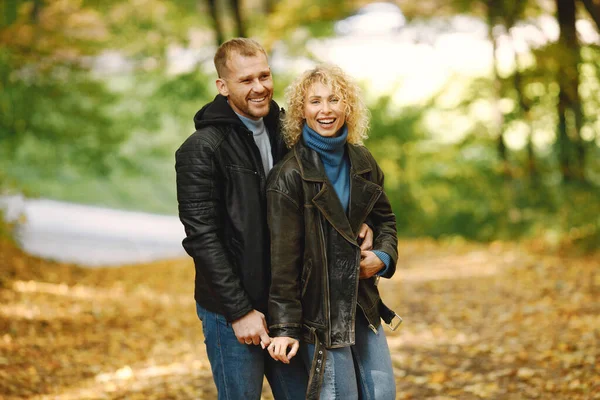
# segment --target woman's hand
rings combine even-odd
[[[271,340],[271,342],[267,348],[271,357],[277,361],[281,361],[284,363],[289,364],[290,360],[295,356],[299,348],[299,341],[293,338],[287,337],[276,337]],[[291,351],[287,352],[288,347],[291,347]]]

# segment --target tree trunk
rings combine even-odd
[[[580,132],[583,120],[583,116],[580,97],[578,92],[579,82],[578,67],[580,63],[580,48],[576,33],[575,23],[576,19],[575,12],[575,0],[556,0],[557,16],[560,28],[560,35],[558,43],[558,52],[557,56],[560,68],[558,72],[559,94],[558,114],[559,118],[558,133],[559,158],[561,165],[561,171],[565,180],[575,179],[584,181],[585,155],[585,146],[581,137]],[[573,163],[570,161],[575,158]]]
[[[506,145],[504,139],[504,116],[499,107],[499,101],[502,95],[502,83],[499,76],[496,57],[497,44],[493,33],[494,21],[492,7],[488,7],[488,37],[492,44],[492,55],[493,77],[492,76],[493,93],[492,106],[495,126],[493,127],[497,142],[496,146],[499,158],[501,162],[502,174],[507,177],[510,176],[510,169]]]
[[[42,6],[42,0],[34,0],[33,2],[33,6],[31,12],[31,17],[34,22],[38,23],[39,21],[39,17]]]
[[[518,55],[515,55],[515,71],[513,77],[514,86],[516,91],[519,105],[524,120],[529,130],[527,138],[527,172],[529,177],[533,182],[537,181],[538,173],[536,165],[535,154],[533,143],[533,129],[530,103],[523,94],[523,89],[522,76],[519,64]]]
[[[218,46],[224,42],[224,36],[222,26],[218,17],[218,12],[217,7],[216,0],[208,0],[209,11],[213,24],[215,35],[216,42],[217,46]]]
[[[242,16],[241,9],[241,5],[239,0],[231,0],[231,2],[234,14],[234,20],[235,20],[237,36],[240,37],[246,37],[247,32],[246,31]]]
[[[563,91],[559,92],[558,115],[559,119],[558,126],[557,146],[559,162],[559,166],[563,180],[564,181],[570,181],[573,176],[571,165],[571,160],[570,151],[572,144],[567,133],[567,123],[566,119],[567,101]]]
[[[595,23],[599,31],[600,31],[600,0],[581,0],[585,7],[588,12]]]
[[[266,15],[270,15],[274,10],[275,6],[275,0],[265,0],[264,5],[265,9],[265,13]]]

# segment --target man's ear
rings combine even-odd
[[[228,96],[229,92],[226,82],[222,79],[220,78],[216,80],[216,86],[220,94],[226,97]]]

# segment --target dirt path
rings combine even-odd
[[[406,320],[399,332],[387,332],[395,369],[398,399],[600,399],[600,260],[596,256],[573,258],[533,254],[513,244],[474,245],[470,244],[441,245],[426,241],[401,242],[399,269],[393,280],[380,282],[384,300]],[[49,263],[26,256],[5,244],[0,244],[0,264],[4,267],[0,280],[0,399],[215,399],[216,395],[192,298],[193,267],[189,259],[113,269],[83,269],[67,265]],[[263,399],[271,399],[269,388],[265,386]]]

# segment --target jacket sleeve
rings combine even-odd
[[[268,307],[269,321],[269,329],[272,337],[285,336],[300,339],[302,328],[302,314],[300,278],[303,264],[304,244],[304,219],[302,209],[302,199],[291,194],[281,187],[281,182],[270,182],[267,191],[268,220],[271,242],[271,282]],[[271,176],[272,180],[279,178]]]
[[[395,273],[398,255],[397,245],[398,246],[396,219],[392,209],[391,204],[384,190],[375,204],[368,217],[368,224],[373,228],[374,238],[373,249],[382,251],[389,255],[391,259],[390,265],[381,276],[387,278],[391,278]],[[369,157],[373,166],[373,181],[384,188],[384,174],[370,153]]]
[[[191,136],[176,152],[176,174],[179,217],[185,228],[186,237],[183,241],[183,246],[188,254],[193,258],[197,274],[201,274],[206,282],[208,282],[216,299],[222,306],[227,321],[234,321],[254,309],[225,250],[225,245],[220,226],[222,222],[222,201],[218,185],[222,180],[217,169],[213,147],[196,134]]]

